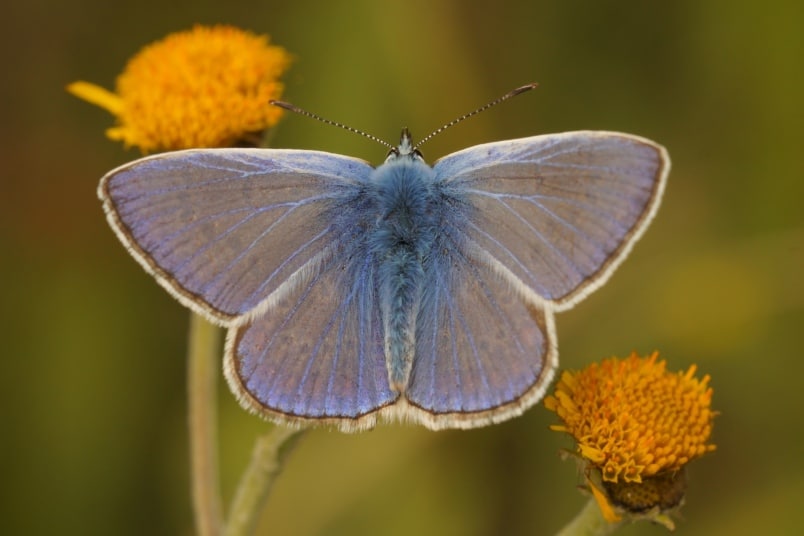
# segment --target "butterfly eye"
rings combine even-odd
[[[386,162],[398,158],[400,155],[399,149],[395,147],[394,147],[390,149],[389,150],[386,156]]]

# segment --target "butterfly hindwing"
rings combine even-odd
[[[473,427],[500,421],[520,413],[541,397],[552,377],[557,361],[557,355],[552,313],[520,292],[500,271],[496,261],[474,245],[460,237],[456,228],[445,228],[439,240],[438,254],[428,265],[426,275],[427,281],[416,329],[416,356],[406,394],[408,401],[421,411],[421,420],[432,428]]]
[[[389,388],[383,343],[382,324],[376,291],[375,265],[369,256],[358,260],[345,241],[337,241],[321,258],[315,260],[308,273],[293,279],[293,283],[279,300],[263,314],[244,325],[230,330],[226,348],[225,369],[230,385],[243,403],[257,412],[288,422],[314,421],[334,424],[344,431],[372,426],[378,410],[393,403],[399,395]]]

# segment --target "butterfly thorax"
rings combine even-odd
[[[390,155],[385,164],[375,170],[371,183],[374,189],[376,220],[367,237],[369,248],[377,262],[378,291],[385,332],[385,350],[391,385],[402,391],[407,382],[411,367],[415,345],[415,325],[425,273],[425,267],[439,224],[437,207],[441,197],[435,185],[433,170],[410,145],[405,130],[398,152]]]

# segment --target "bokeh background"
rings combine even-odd
[[[577,368],[604,357],[659,349],[674,370],[694,364],[713,377],[717,452],[691,464],[687,503],[677,534],[791,534],[800,530],[804,475],[802,328],[804,324],[804,106],[804,15],[801,1],[738,2],[718,0],[587,2],[353,1],[135,2],[29,0],[4,7],[0,47],[5,82],[0,85],[0,253],[2,360],[0,371],[0,532],[4,534],[190,534],[185,387],[185,342],[189,313],[158,287],[126,253],[105,223],[94,188],[107,170],[139,156],[104,138],[110,115],[65,93],[65,84],[82,78],[111,88],[128,58],[145,44],[198,23],[230,23],[271,37],[297,57],[286,81],[286,100],[396,142],[404,125],[420,136],[521,84],[538,80],[542,87],[445,132],[422,148],[429,159],[481,142],[578,129],[620,130],[650,137],[668,146],[674,164],[663,206],[649,232],[609,283],[573,310],[557,316],[562,367]],[[539,405],[517,420],[475,431],[434,432],[394,424],[353,436],[320,429],[304,438],[278,482],[260,525],[261,534],[342,534],[537,535],[554,533],[584,505],[575,465],[557,458],[570,439],[547,429],[554,417]],[[372,142],[297,115],[278,126],[273,146],[327,150],[381,162],[386,150]],[[225,497],[228,501],[254,441],[269,425],[241,411],[221,380],[221,453]],[[662,534],[664,529],[643,524],[622,529],[622,534]]]

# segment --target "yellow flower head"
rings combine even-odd
[[[221,25],[212,27],[198,26],[189,31],[174,33],[144,48],[130,60],[117,81],[117,92],[113,93],[88,82],[76,82],[68,86],[68,91],[81,98],[106,109],[117,117],[118,126],[108,129],[107,136],[128,146],[138,146],[144,152],[191,148],[232,146],[258,135],[279,120],[283,110],[268,103],[280,97],[283,87],[279,80],[290,64],[290,56],[283,48],[269,45],[268,35],[259,36],[234,27]]]
[[[708,375],[701,380],[694,378],[696,367],[692,365],[687,372],[675,374],[665,371],[666,361],[657,361],[658,352],[646,358],[633,354],[627,359],[610,358],[594,364],[579,372],[564,372],[553,396],[546,397],[545,406],[558,414],[565,424],[552,426],[553,430],[567,432],[576,439],[580,455],[601,468],[603,481],[617,482],[621,478],[628,482],[640,482],[643,477],[679,469],[689,461],[715,449],[709,441],[714,413],[710,408],[712,394]]]
[[[683,468],[689,461],[715,449],[715,445],[710,442],[714,412],[710,407],[712,395],[708,375],[699,380],[693,376],[697,370],[693,364],[686,372],[674,373],[666,371],[666,361],[658,361],[658,352],[643,358],[634,353],[626,359],[611,358],[591,365],[579,372],[564,372],[554,394],[545,398],[545,406],[560,417],[564,424],[551,426],[553,430],[569,433],[576,439],[579,456],[586,461],[587,468],[596,469],[611,502],[632,511],[646,511],[654,505],[662,511],[680,503],[683,496]],[[601,489],[596,489],[595,483],[587,479],[598,502],[606,512]],[[616,516],[607,516],[608,520],[617,520]]]

